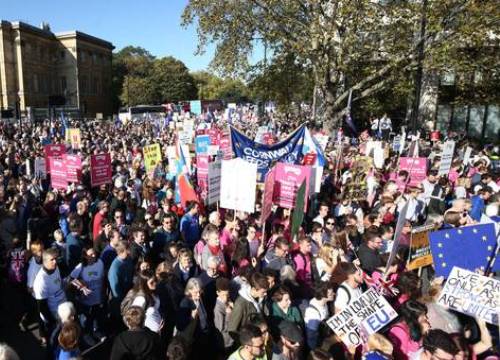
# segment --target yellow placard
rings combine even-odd
[[[424,232],[413,233],[411,239],[410,256],[410,260],[408,266],[407,265],[408,270],[413,270],[422,267],[430,265],[434,262],[431,254],[429,242],[428,231],[422,231]]]
[[[66,143],[70,143],[72,148],[75,149],[80,149],[81,147],[81,132],[79,128],[68,128],[65,133],[66,137],[65,139]]]
[[[158,164],[160,164],[162,160],[161,149],[159,144],[153,144],[151,145],[145,146],[143,149],[144,157],[146,172],[150,172],[154,171],[154,170]]]

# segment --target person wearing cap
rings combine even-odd
[[[273,347],[273,352],[271,360],[292,360],[299,359],[302,348],[301,346],[303,343],[303,338],[301,329],[294,323],[286,320],[283,320],[279,325],[279,331],[280,333],[279,340]]]

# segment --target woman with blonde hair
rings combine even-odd
[[[391,342],[381,334],[376,333],[369,336],[368,341],[366,345],[366,351],[363,355],[363,360],[367,360],[376,359],[380,360],[383,359],[391,359],[393,351],[393,346]]]
[[[317,258],[315,259],[315,263],[318,273],[320,281],[327,282],[330,280],[332,274],[336,267],[341,261],[341,255],[342,253],[340,249],[336,248],[330,244],[326,243],[327,244],[323,244],[319,251]]]

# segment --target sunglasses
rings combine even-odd
[[[335,222],[327,222],[326,225],[335,225]]]

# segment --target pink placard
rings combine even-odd
[[[63,157],[66,166],[67,174],[67,180],[70,182],[79,183],[81,182],[82,172],[82,162],[80,156],[76,155],[64,154]]]
[[[210,129],[208,132],[209,137],[210,135],[210,139],[211,145],[219,145],[221,136],[219,129]]]
[[[208,171],[209,155],[196,155],[197,175],[197,181],[200,193],[202,199],[206,199],[207,194],[208,190]]]
[[[409,172],[410,179],[409,186],[416,186],[420,185],[422,181],[426,178],[427,170],[427,159],[422,157],[418,158],[401,157],[399,164],[399,170],[405,170]]]
[[[91,155],[91,186],[93,187],[112,182],[112,176],[111,161],[109,153],[102,153],[104,154]]]
[[[66,149],[65,145],[61,144],[50,144],[44,146],[45,159],[46,163],[46,167],[47,173],[50,173],[50,158],[54,158],[59,159],[66,153]]]
[[[271,213],[272,209],[275,179],[275,167],[267,173],[265,180],[263,197],[262,201],[261,222],[264,223]]]
[[[220,149],[223,153],[223,159],[226,160],[230,160],[232,157],[232,151],[230,143],[230,137],[228,136],[224,136],[220,139],[219,143],[219,147]]]
[[[306,182],[306,190],[305,197],[308,198],[309,186],[311,172],[311,168],[308,166],[295,165],[278,162],[275,167],[276,171],[275,176],[274,192],[273,201],[276,205],[286,208],[292,209],[294,207],[297,193],[300,186],[305,178]],[[307,210],[307,202],[306,200],[305,210]]]
[[[52,187],[55,189],[66,189],[68,184],[67,177],[67,171],[65,161],[62,159],[57,159],[53,157],[50,157],[49,163],[51,182]]]

